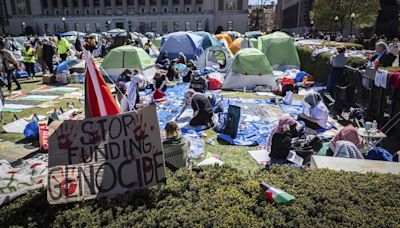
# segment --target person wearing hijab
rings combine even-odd
[[[396,58],[396,56],[389,52],[388,47],[386,43],[381,41],[381,42],[376,43],[375,48],[376,51],[374,55],[371,59],[371,62],[375,62],[377,61],[379,62],[379,66],[385,67],[389,67],[392,66]]]
[[[364,151],[364,143],[362,139],[358,134],[356,129],[351,125],[348,125],[339,131],[339,132],[329,143],[329,150],[327,154],[328,155],[333,155],[336,149],[338,140],[339,141],[347,141],[353,143],[356,147],[361,153]]]
[[[177,63],[180,64],[185,64],[185,66],[187,62],[186,57],[181,51],[178,55],[178,59]]]
[[[310,107],[309,113],[299,115],[298,120],[298,121],[302,121],[304,122],[306,127],[316,130],[321,129],[327,128],[328,121],[329,115],[329,111],[325,104],[323,103],[321,95],[317,93],[311,93],[306,96],[304,100],[305,101],[305,105],[309,105]]]
[[[361,153],[356,146],[352,142],[348,141],[337,141],[333,157],[339,157],[357,159],[364,159],[363,155]]]
[[[296,128],[297,124],[295,119],[294,119],[289,115],[284,115],[279,121],[277,127],[273,130],[271,134],[271,138],[270,142],[271,146],[270,154],[269,155],[271,159],[270,162],[271,165],[276,164],[285,164],[294,165],[294,164],[286,160],[290,150],[292,149],[292,137],[296,137],[297,133]]]

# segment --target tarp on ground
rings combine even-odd
[[[243,49],[237,52],[231,67],[227,72],[225,76],[225,80],[222,89],[230,90],[235,89],[242,89],[244,86],[248,89],[253,89],[254,87],[259,85],[272,87],[270,89],[277,89],[277,84],[275,79],[273,75],[273,70],[267,58],[262,52],[257,49],[253,48],[246,48],[248,49]]]
[[[198,31],[194,33],[202,37],[203,37],[203,41],[202,46],[204,50],[212,46],[222,46],[222,44],[209,33],[204,31]]]
[[[131,69],[131,70],[135,68],[139,69],[146,78],[152,78],[155,71],[154,62],[151,58],[142,48],[139,48],[129,45],[112,49],[106,56],[102,62],[101,66],[107,73],[110,76],[115,80],[115,77],[117,77],[126,69]],[[147,72],[150,74],[145,74],[149,69],[152,72]]]
[[[160,49],[160,54],[157,61],[161,59],[163,53],[168,52],[168,56],[170,60],[177,58],[179,53],[181,52],[186,55],[187,60],[196,60],[202,54],[203,50],[202,46],[203,38],[200,36],[193,33],[183,32],[177,32],[169,34],[163,37],[161,51]]]
[[[274,33],[259,37],[258,40],[258,49],[262,51],[266,56],[272,66],[278,65],[295,66],[300,67],[300,62],[296,47],[295,47],[293,38],[287,34],[283,32],[274,32]]]

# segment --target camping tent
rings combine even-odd
[[[300,62],[296,47],[295,47],[293,38],[287,34],[283,32],[274,32],[274,33],[259,37],[258,40],[258,49],[262,51],[267,57],[272,66],[289,66],[293,68],[300,68]]]
[[[158,37],[152,41],[153,45],[157,48],[160,48],[161,47],[162,37]]]
[[[147,81],[152,82],[152,79],[156,70],[154,64],[153,60],[151,58],[142,48],[138,48],[133,46],[128,45],[112,49],[106,56],[102,62],[101,66],[108,75],[112,77],[114,81],[118,78],[121,73],[126,69],[131,69],[138,68],[145,77]]]
[[[226,47],[222,46],[211,46],[205,50],[196,62],[196,65],[198,69],[202,69],[206,67],[211,67],[217,70],[222,73],[227,71],[231,65],[233,61],[233,56],[231,52]]]
[[[257,39],[258,37],[263,35],[264,34],[260,31],[250,31],[248,32],[247,33],[246,31],[245,36],[249,38],[253,38]]]
[[[258,48],[258,39],[254,38],[250,38],[251,43],[252,43],[255,48]]]
[[[228,46],[229,47],[232,43],[232,39],[230,35],[228,34],[219,34],[215,35],[215,38],[219,40],[225,40],[227,42]]]
[[[86,36],[86,33],[75,31],[70,31],[68,32],[62,33],[62,36],[78,36],[78,35],[82,36]]]
[[[238,51],[230,68],[227,72],[225,76],[225,80],[222,89],[228,90],[245,88],[249,89],[253,89],[254,87],[259,85],[272,87],[270,88],[274,90],[277,89],[277,84],[275,79],[273,75],[273,71],[271,66],[267,58],[262,52],[257,49],[253,48],[241,49],[243,50]]]
[[[136,32],[122,32],[114,36],[112,47],[113,48],[125,45],[125,43],[129,40],[135,41],[138,42],[139,46],[142,47],[147,42],[148,38],[141,34]]]
[[[236,54],[240,49],[249,48],[254,48],[254,47],[252,43],[249,38],[236,38],[232,43],[229,48],[233,54]]]
[[[118,33],[126,32],[126,30],[121,29],[117,28],[116,29],[112,29],[106,32],[113,36],[120,34]]]
[[[203,51],[202,45],[203,39],[202,37],[193,33],[183,32],[177,32],[164,36],[163,39],[160,54],[158,60],[160,60],[164,52],[168,52],[168,56],[171,60],[177,58],[179,53],[181,52],[186,55],[187,60],[196,60],[200,56]]]
[[[194,33],[202,37],[203,37],[203,41],[202,46],[204,50],[212,46],[221,46],[222,44],[209,33],[204,31],[198,31]]]

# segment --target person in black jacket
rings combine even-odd
[[[377,42],[375,46],[376,52],[372,58],[371,59],[372,62],[377,61],[379,61],[379,66],[385,67],[389,67],[392,66],[396,58],[397,57],[388,51],[388,47],[385,42]]]
[[[279,124],[273,131],[271,135],[271,150],[269,155],[271,159],[270,162],[271,165],[276,164],[283,164],[294,165],[294,164],[286,160],[288,156],[289,152],[292,148],[292,138],[297,137],[296,125],[297,127],[296,121],[290,115],[285,115],[279,120]]]
[[[53,57],[55,53],[55,49],[52,45],[48,38],[45,38],[43,41],[43,51],[42,58],[51,74],[55,73],[54,72],[53,67]]]

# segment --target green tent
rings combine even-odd
[[[232,67],[232,71],[236,73],[245,73],[251,75],[260,75],[272,74],[273,70],[268,60],[264,54],[262,52],[255,48],[246,48],[240,50],[236,53],[234,61]]]
[[[251,38],[250,41],[256,49],[257,47],[258,49],[258,39],[254,38]]]
[[[139,48],[129,45],[112,49],[106,56],[102,62],[101,65],[103,69],[130,68],[130,69],[134,68],[145,69],[154,66],[154,63],[150,56],[141,48]]]
[[[300,67],[300,62],[296,47],[295,47],[293,38],[287,34],[283,32],[274,32],[274,33],[259,37],[258,40],[258,49],[262,51],[267,57],[271,65],[287,65],[296,66]]]
[[[162,37],[158,37],[152,41],[153,45],[158,48],[162,47],[161,46]]]

